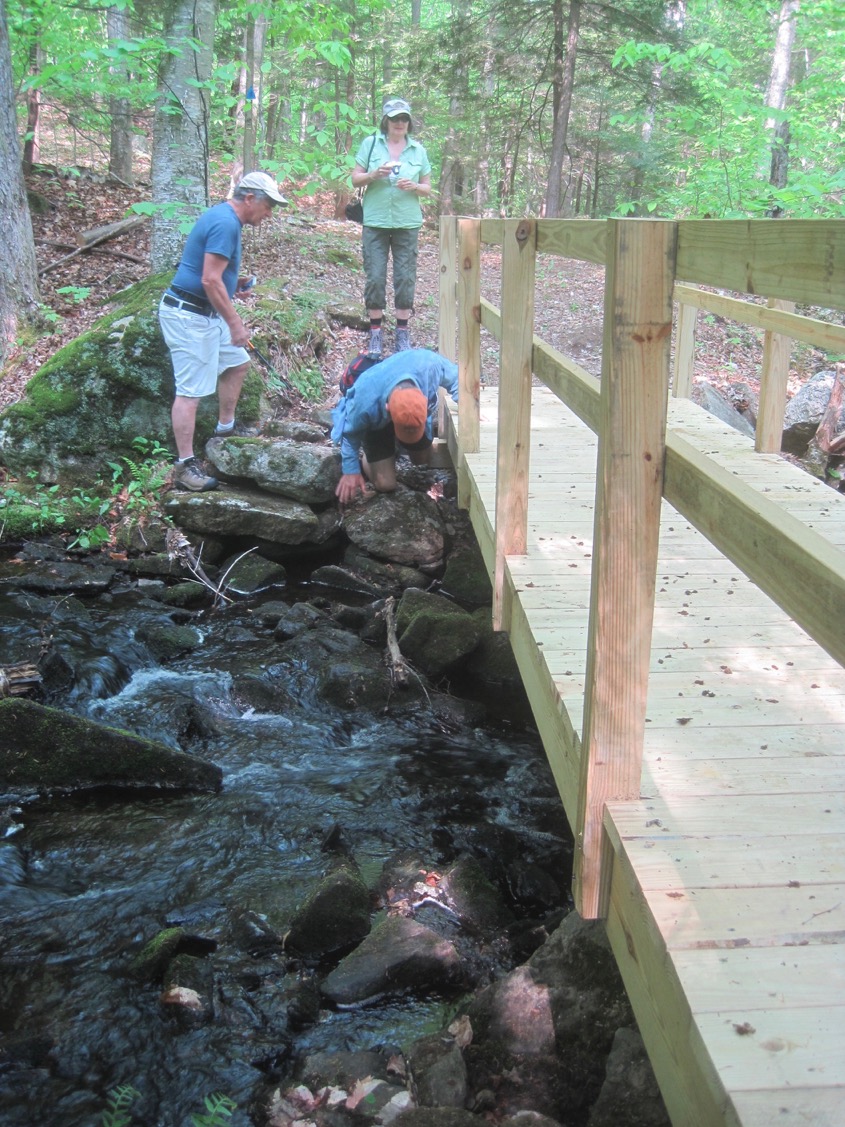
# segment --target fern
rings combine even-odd
[[[130,1085],[123,1085],[110,1091],[107,1109],[103,1113],[100,1127],[127,1127],[131,1122],[131,1117],[128,1113],[129,1106],[140,1093]]]
[[[228,1097],[221,1093],[215,1093],[210,1096],[205,1096],[204,1103],[209,1115],[192,1115],[191,1122],[194,1127],[225,1127],[225,1121],[229,1119],[237,1104]]]

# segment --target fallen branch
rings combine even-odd
[[[123,221],[123,226],[121,230],[116,230],[121,224],[114,224],[82,234],[81,238],[88,239],[85,243],[66,255],[42,268],[38,273],[40,277],[68,260],[85,251],[93,249],[101,243],[123,234],[128,230],[146,220],[146,216],[132,217],[131,221]],[[132,259],[137,262],[142,260]],[[100,234],[96,235],[99,229]],[[116,254],[120,252],[111,252]]]
[[[391,596],[386,599],[382,613],[387,627],[387,662],[390,669],[392,678],[395,684],[406,685],[412,670],[400,650],[396,634],[395,607],[395,598]]]

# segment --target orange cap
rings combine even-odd
[[[427,418],[427,402],[425,394],[417,387],[398,387],[388,396],[387,407],[392,420],[397,439],[403,443],[416,443],[423,437]]]

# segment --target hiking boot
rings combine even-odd
[[[241,423],[236,419],[233,425],[230,429],[220,430],[218,425],[212,437],[220,437],[224,438],[237,437],[257,437],[260,433],[260,428],[253,428]]]
[[[184,462],[176,464],[173,480],[175,486],[186,490],[199,492],[216,489],[218,485],[217,479],[205,473],[202,465],[196,457],[192,457]]]
[[[396,329],[395,344],[395,351],[399,352],[411,349],[410,338],[410,332],[408,327],[400,327]]]
[[[374,328],[370,330],[368,349],[367,352],[368,357],[374,359],[381,359],[383,352],[382,328]]]

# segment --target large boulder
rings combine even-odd
[[[315,959],[349,949],[366,936],[370,929],[370,895],[358,872],[349,864],[341,863],[321,881],[295,913],[285,940],[286,949],[292,953]]]
[[[0,414],[0,459],[14,474],[24,476],[33,470],[41,481],[59,481],[67,485],[95,482],[107,469],[108,463],[127,457],[138,460],[131,442],[139,436],[166,441],[171,433],[170,411],[173,397],[172,363],[158,324],[157,311],[160,297],[170,279],[170,274],[153,276],[122,291],[111,300],[108,311],[89,330],[56,352],[29,382],[23,398]],[[239,405],[239,416],[247,421],[260,417],[264,387],[256,370],[249,370]],[[212,396],[200,402],[197,424],[199,433],[213,431],[217,416],[217,399]]]
[[[172,493],[166,502],[165,511],[179,527],[198,533],[224,537],[246,537],[284,545],[299,545],[319,534],[320,526],[317,516],[307,505],[281,497],[246,489],[228,487],[224,489],[201,493]]]
[[[420,569],[428,574],[435,572],[442,566],[446,545],[445,529],[437,502],[425,494],[408,490],[400,490],[394,493],[379,494],[367,503],[350,506],[344,515],[344,528],[351,542],[377,558]]]
[[[22,699],[8,698],[0,704],[0,788],[18,794],[60,793],[106,787],[137,790],[145,789],[214,792],[220,789],[223,774],[216,765],[172,749],[162,744],[55,709]]]
[[[330,445],[321,445],[311,441],[300,442],[287,439],[212,438],[206,445],[206,456],[213,464],[222,479],[238,479],[250,481],[263,490],[307,504],[324,504],[334,500],[334,493],[341,474],[339,451]]]

